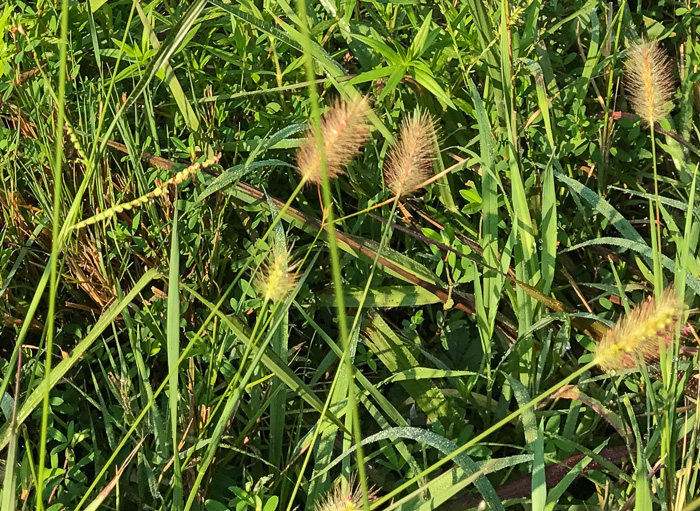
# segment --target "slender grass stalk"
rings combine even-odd
[[[354,332],[363,310],[364,306],[372,280],[377,263],[384,246],[388,240],[392,222],[390,221],[383,228],[381,241],[371,268],[370,273],[361,298],[357,310],[351,330]],[[320,425],[316,429],[310,441],[308,450],[299,473],[304,473],[321,430]],[[322,417],[326,414],[339,379],[340,372],[338,371],[335,375],[328,394],[328,398],[324,404],[324,409],[321,415]],[[291,511],[295,496],[300,486],[301,479],[299,478],[296,483],[287,507],[287,511]],[[338,366],[342,368],[346,358],[349,358],[349,351],[344,349]],[[393,220],[398,202],[399,197],[397,196],[394,201],[389,220]],[[360,499],[354,499],[355,504],[359,503]]]
[[[603,132],[602,139],[607,148],[608,141],[612,136],[611,130],[612,126],[610,118],[613,85],[615,81],[615,72],[622,31],[622,22],[626,8],[626,4],[627,0],[622,0],[618,9],[617,17],[617,26],[614,43],[612,60],[609,67],[607,87],[606,91],[605,108],[603,123]],[[599,171],[599,193],[604,193],[606,188],[607,176],[607,157],[603,154],[603,164]]]
[[[54,198],[53,203],[52,234],[52,245],[50,263],[49,303],[48,312],[44,374],[45,381],[49,381],[52,366],[53,346],[55,331],[55,320],[56,302],[58,290],[58,259],[60,251],[61,228],[63,216],[61,212],[62,188],[63,145],[64,141],[63,135],[65,120],[65,107],[68,27],[68,0],[62,0],[61,7],[59,51],[59,66],[58,111],[55,133],[56,142],[53,175]],[[48,419],[50,404],[50,390],[44,394],[42,410],[39,450],[39,464],[37,478],[37,488],[36,509],[40,511],[44,509],[43,498],[47,441]]]
[[[3,477],[2,496],[0,503],[2,511],[15,511],[16,489],[15,485],[16,477],[15,472],[17,449],[19,430],[17,422],[18,403],[20,392],[21,370],[22,365],[21,352],[17,363],[15,389],[13,400],[13,408],[10,420],[10,438],[6,460],[5,473]],[[5,394],[0,394],[1,397]]]
[[[338,328],[342,342],[345,360],[344,364],[348,379],[348,403],[353,421],[353,429],[355,444],[357,448],[357,459],[359,479],[362,490],[363,509],[369,510],[368,491],[365,472],[358,408],[356,403],[353,373],[354,373],[353,363],[349,355],[349,343],[346,314],[343,293],[340,261],[338,245],[335,233],[333,203],[331,195],[330,181],[327,167],[325,150],[321,126],[318,91],[313,83],[315,78],[313,55],[313,50],[308,22],[306,0],[297,0],[298,15],[301,21],[302,42],[305,55],[305,64],[307,79],[310,83],[309,92],[311,103],[311,120],[315,133],[319,135],[317,139],[317,149],[319,157],[319,166],[321,177],[321,188],[324,208],[329,223],[327,231],[337,311]]]
[[[180,292],[178,284],[180,276],[179,266],[179,240],[178,217],[177,194],[173,211],[173,216],[171,236],[170,261],[168,279],[167,320],[167,337],[166,335],[168,367],[170,373],[168,398],[170,415],[171,436],[173,459],[173,478],[174,500],[173,506],[175,510],[181,510],[183,506],[183,493],[182,474],[179,451],[178,427],[179,375],[177,371],[180,342]]]

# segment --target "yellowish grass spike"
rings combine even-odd
[[[675,88],[673,75],[670,61],[665,51],[658,41],[653,40],[635,44],[628,49],[628,54],[625,64],[625,87],[628,98],[635,112],[643,119],[652,125],[666,118],[674,106],[670,100]]]
[[[255,281],[255,286],[261,298],[266,301],[281,302],[291,293],[298,283],[298,276],[295,271],[300,264],[291,260],[290,253],[286,251],[279,253],[273,252],[270,261],[264,265],[262,272]]]
[[[637,307],[627,316],[619,320],[614,327],[609,330],[598,343],[595,353],[595,362],[606,372],[617,370],[630,369],[643,364],[646,360],[658,357],[662,345],[669,344],[676,324],[684,308],[683,304],[677,301],[674,290],[671,286],[657,299],[650,298],[645,302]]]
[[[321,121],[321,129],[323,141],[323,148],[328,176],[331,180],[344,173],[345,167],[358,153],[369,137],[369,128],[367,122],[369,107],[364,98],[358,97],[348,103],[339,98],[330,110],[323,115]],[[313,128],[309,128],[297,154],[298,171],[303,181],[317,184],[321,183],[321,162],[317,144],[317,134]]]
[[[219,162],[222,153],[218,153],[211,158],[202,163],[198,162],[181,171],[164,183],[150,192],[129,202],[116,205],[76,224],[71,229],[78,230],[87,226],[106,220],[123,211],[137,208],[149,201],[161,196],[166,192],[169,185],[178,185],[191,177],[203,168],[206,168]]]
[[[414,191],[432,175],[434,158],[435,158],[433,141],[435,134],[435,126],[432,117],[426,112],[418,112],[414,115],[405,118],[401,127],[399,139],[393,144],[385,161],[384,168],[384,175],[387,186],[395,196],[402,196],[407,195]]]

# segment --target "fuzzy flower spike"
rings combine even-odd
[[[369,108],[365,99],[361,97],[357,97],[350,102],[346,102],[341,99],[337,100],[332,108],[321,117],[321,133],[328,177],[332,179],[344,173],[344,168],[358,153],[369,137],[367,118]],[[319,184],[322,178],[321,169],[321,162],[317,144],[317,135],[312,126],[307,132],[304,140],[297,153],[297,162],[300,175],[303,180],[310,183]]]
[[[295,271],[300,262],[292,262],[290,256],[289,252],[284,251],[277,253],[273,252],[271,259],[265,266],[255,282],[255,286],[261,298],[266,301],[277,302],[283,301],[294,289],[298,282],[298,276]]]
[[[658,41],[654,40],[635,44],[628,49],[628,55],[625,64],[626,73],[625,86],[628,98],[635,112],[643,119],[652,125],[666,118],[673,107],[670,99],[675,89],[672,71],[669,59],[665,51]]]
[[[395,196],[405,196],[416,190],[420,184],[429,179],[433,172],[435,125],[431,116],[426,112],[419,111],[412,116],[405,118],[402,122],[399,139],[391,148],[384,164],[384,176],[387,186]]]
[[[351,476],[349,493],[344,493],[340,484],[337,485],[329,492],[327,496],[315,505],[314,511],[354,511],[362,509],[362,493],[361,486],[355,482],[355,478]],[[370,500],[376,499],[376,489],[370,489],[368,496]]]
[[[633,368],[638,365],[643,364],[645,360],[658,356],[662,344],[669,344],[674,327],[679,319],[684,307],[677,301],[674,289],[670,287],[664,291],[660,298],[655,300],[651,297],[645,302],[637,307],[627,316],[618,321],[615,326],[610,329],[598,343],[595,353],[595,362],[606,372]]]

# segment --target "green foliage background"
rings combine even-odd
[[[627,501],[643,508],[684,509],[697,492],[697,358],[692,327],[700,286],[698,211],[694,203],[698,154],[700,7],[694,2],[504,1],[324,0],[297,4],[286,0],[12,1],[0,7],[0,346],[4,465],[1,509],[313,509],[336,483],[349,495],[351,480],[363,489],[356,506],[389,509],[463,509],[485,500],[490,509],[620,508]],[[596,339],[617,319],[655,290],[672,285],[689,308],[669,350],[654,367],[608,374],[588,370],[555,401],[542,394],[591,360]],[[343,176],[321,187],[298,188],[294,154],[306,130],[336,99],[358,93],[368,97],[373,107],[371,139]],[[440,130],[435,172],[453,167],[446,177],[402,202],[410,218],[396,205],[350,216],[390,197],[381,169],[402,120],[420,108],[432,114]],[[655,140],[627,104],[621,79],[627,47],[643,38],[659,40],[672,58],[677,88],[672,115],[656,126]],[[285,249],[301,262],[299,287],[281,303],[266,303],[256,295],[254,282],[272,253]],[[82,229],[70,229],[77,222],[148,193],[187,166],[221,152],[221,161],[163,196]],[[657,246],[654,222],[654,169],[658,169],[661,246]],[[515,409],[521,416],[472,443]],[[536,409],[523,406],[539,395],[544,399]]]

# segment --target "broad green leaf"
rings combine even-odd
[[[364,304],[364,308],[378,308],[411,307],[436,303],[441,302],[436,296],[423,288],[418,286],[379,286],[369,290],[367,297]],[[344,291],[345,298],[344,301],[346,306],[351,307],[358,307],[362,297],[364,289],[359,287],[345,286]],[[318,297],[318,304],[324,306],[335,307],[335,300],[333,296],[329,294],[320,294]]]
[[[498,240],[499,222],[498,199],[498,185],[499,181],[494,163],[494,150],[491,129],[482,99],[474,83],[470,80],[470,88],[476,111],[479,132],[480,152],[479,156],[482,171],[481,184],[482,212],[483,218],[482,235],[480,241],[483,252],[484,261],[490,268],[500,268]],[[491,349],[491,343],[495,326],[496,314],[504,281],[503,277],[491,270],[485,269],[482,273],[481,281],[475,278],[475,291],[477,320],[487,371],[490,371]]]
[[[235,184],[246,176],[250,172],[256,169],[264,167],[281,166],[291,166],[287,163],[279,160],[271,159],[273,160],[264,160],[247,163],[239,164],[227,169],[213,181],[206,188],[199,197],[200,202],[207,197],[230,186]]]
[[[352,34],[353,38],[358,40],[365,44],[383,56],[392,64],[396,66],[403,66],[406,64],[403,58],[402,58],[384,42],[378,39],[358,34]]]
[[[442,87],[437,82],[428,66],[421,61],[413,61],[409,68],[417,82],[429,91],[440,101],[453,109],[457,109],[451,99]]]
[[[412,43],[408,51],[408,57],[410,61],[420,57],[425,51],[425,47],[432,20],[432,11],[428,11],[428,14],[425,18]]]
[[[396,335],[378,313],[370,310],[370,323],[371,327],[368,332],[368,342],[375,354],[392,373],[414,369],[418,367],[418,363],[407,344]],[[432,382],[419,380],[405,380],[400,383],[417,404],[426,414],[431,421],[445,418],[451,421],[458,420],[459,415],[452,405],[441,392]]]

